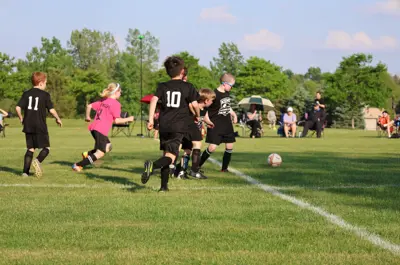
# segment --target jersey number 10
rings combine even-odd
[[[33,110],[37,111],[38,109],[38,107],[39,97],[35,97],[35,105],[33,109]],[[28,109],[31,110],[32,108],[32,96],[30,96],[29,99]]]
[[[171,94],[171,91],[167,91],[167,107],[178,108],[180,107],[181,96],[181,92],[173,91]]]

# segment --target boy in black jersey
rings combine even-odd
[[[199,171],[200,156],[203,137],[202,132],[203,124],[203,120],[209,128],[215,126],[212,122],[204,118],[206,112],[206,108],[210,106],[215,98],[215,93],[213,90],[206,88],[201,88],[198,93],[198,99],[197,101],[199,105],[201,118],[199,123],[194,122],[190,127],[190,131],[187,137],[184,137],[182,144],[182,148],[184,152],[181,163],[177,164],[175,174],[178,178],[184,179],[188,177],[186,177],[186,171],[190,159],[190,155],[192,155],[192,166],[189,175],[194,178],[201,179],[207,179],[207,177]]]
[[[196,118],[199,119],[199,110],[197,102],[197,93],[192,84],[182,81],[184,73],[184,62],[181,58],[173,56],[166,59],[164,63],[167,73],[171,78],[171,80],[159,84],[155,95],[151,100],[149,110],[149,122],[147,126],[150,131],[153,127],[154,114],[158,100],[161,100],[159,119],[160,149],[164,151],[164,155],[154,162],[147,160],[144,165],[145,169],[141,179],[143,185],[147,182],[155,169],[161,169],[161,186],[160,191],[168,191],[169,168],[176,158],[179,152],[183,137],[189,132],[189,126],[193,123],[193,119],[190,115],[189,103],[192,104],[196,114]]]
[[[213,128],[208,128],[207,132],[206,143],[210,143],[208,147],[202,154],[200,164],[200,168],[221,143],[225,143],[225,149],[221,171],[224,172],[228,172],[228,167],[230,162],[233,149],[233,145],[235,141],[235,137],[231,115],[233,118],[233,123],[237,123],[237,117],[231,106],[231,99],[229,93],[235,83],[235,79],[233,75],[226,73],[221,76],[220,80],[221,84],[215,91],[216,97],[212,105],[208,109],[206,117],[210,119],[214,126]]]
[[[61,128],[62,122],[53,106],[50,96],[50,94],[44,91],[46,87],[47,77],[45,73],[39,72],[34,72],[31,77],[33,88],[23,93],[23,94],[17,105],[16,110],[18,116],[23,126],[23,132],[25,132],[27,149],[24,160],[23,176],[29,176],[30,165],[32,164],[35,170],[35,176],[39,179],[42,175],[42,171],[41,164],[48,155],[50,147],[48,131],[46,121],[46,115],[48,110],[55,118],[57,123]],[[32,161],[35,149],[39,148],[42,149],[36,159]],[[22,117],[22,109],[24,113]]]

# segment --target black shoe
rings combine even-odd
[[[191,170],[189,174],[191,177],[198,179],[207,179],[207,178],[203,173],[199,171],[200,172],[195,172]]]
[[[148,181],[150,177],[153,172],[153,162],[149,160],[147,160],[144,164],[144,172],[142,173],[141,182],[144,184],[146,184]]]
[[[190,179],[187,175],[186,171],[182,171],[184,170],[180,171],[177,177],[179,179],[187,180]]]
[[[166,187],[162,187],[157,191],[160,192],[167,192],[170,190]]]

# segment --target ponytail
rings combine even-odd
[[[119,83],[110,83],[107,88],[103,90],[100,94],[101,97],[103,98],[108,97],[116,93],[120,88],[120,87]]]

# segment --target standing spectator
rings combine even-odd
[[[291,132],[293,139],[296,135],[296,127],[297,119],[296,114],[293,113],[293,108],[288,106],[287,113],[285,113],[283,118],[284,126],[284,130],[286,138],[290,137],[289,136],[289,132]]]
[[[274,130],[276,129],[275,124],[276,126],[276,114],[274,110],[270,110],[269,112],[268,110],[267,118],[269,122],[269,128]]]
[[[320,106],[318,107],[324,111],[325,111],[326,107],[324,99],[322,97],[321,92],[317,91],[319,92],[316,92],[316,97],[314,101],[315,105],[316,104]]]

